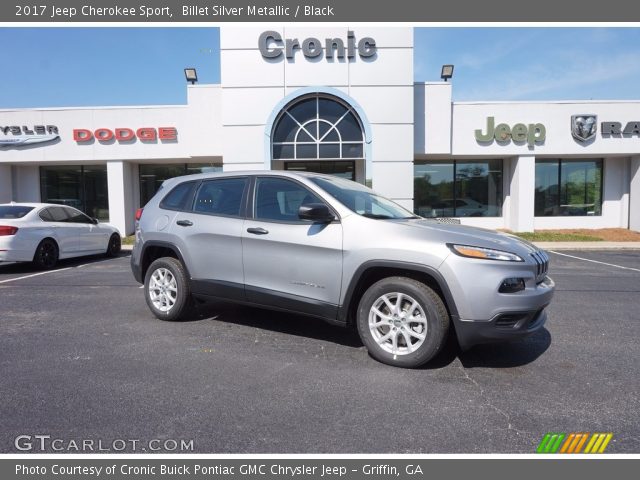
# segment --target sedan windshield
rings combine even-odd
[[[345,206],[357,214],[370,218],[379,219],[396,219],[417,218],[412,213],[388,199],[377,194],[372,190],[364,186],[357,183],[339,178],[317,177],[311,177],[312,181]]]
[[[29,213],[34,207],[12,205],[8,206],[0,206],[0,219],[18,219],[23,217]]]

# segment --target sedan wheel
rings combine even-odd
[[[34,257],[33,262],[39,269],[50,269],[54,268],[58,261],[59,253],[58,246],[54,240],[46,238],[37,247]]]
[[[119,234],[113,233],[110,238],[107,249],[106,255],[109,257],[115,257],[120,253],[121,249],[121,238]]]

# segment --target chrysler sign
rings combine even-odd
[[[356,53],[362,58],[370,58],[376,54],[377,49],[375,40],[370,37],[364,37],[357,42],[353,31],[348,31],[346,42],[341,38],[327,38],[323,40],[312,37],[306,38],[301,41],[297,38],[283,39],[280,33],[276,31],[265,31],[259,36],[258,45],[261,55],[268,59],[275,59],[283,56],[293,61],[297,51],[301,51],[304,57],[311,59],[321,57],[324,52],[325,59],[345,59],[355,59]]]
[[[54,125],[35,125],[31,127],[25,126],[0,126],[0,147],[13,146],[22,146],[50,142],[60,137],[58,127]]]

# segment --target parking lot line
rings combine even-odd
[[[61,269],[46,271],[15,278],[8,279],[0,281],[0,285],[1,284],[7,283],[19,280],[26,279],[51,273],[54,273],[64,271],[70,269],[74,267],[67,267]]]
[[[12,282],[19,280],[26,279],[51,273],[62,272],[71,269],[79,269],[91,265],[98,263],[108,262],[113,260],[117,260],[119,257],[117,258],[111,258],[90,262],[84,264],[52,270],[37,273],[19,277],[4,280],[0,280],[0,284]]]
[[[600,264],[614,267],[622,269],[635,271],[640,273],[640,269],[629,267],[622,266],[605,262],[594,260],[576,256],[558,252],[550,250],[547,250],[551,253],[562,256],[568,257],[585,261]]]

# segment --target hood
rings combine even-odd
[[[411,228],[420,229],[424,230],[431,240],[437,238],[445,243],[451,243],[489,248],[515,253],[525,258],[528,254],[541,250],[534,245],[514,235],[510,234],[482,228],[451,224],[440,223],[436,220],[420,219],[407,219],[397,222]]]

